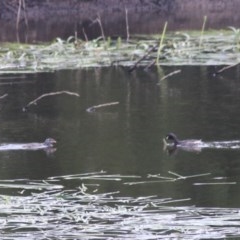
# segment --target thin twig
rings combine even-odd
[[[145,70],[147,70],[151,67],[156,63],[156,59],[152,60],[144,69]]]
[[[143,60],[153,51],[157,49],[158,45],[157,43],[156,45],[152,46],[139,60],[135,62],[135,63],[129,70],[129,72],[131,72],[136,69],[137,65]],[[155,64],[155,61],[154,62]]]
[[[166,79],[167,78],[179,73],[181,73],[181,70],[177,70],[175,71],[174,71],[166,75],[159,80],[159,82],[160,82]]]
[[[240,64],[238,61],[237,63],[224,67],[217,71],[216,74],[222,73],[224,71],[231,68],[236,66]]]
[[[98,105],[93,106],[86,109],[87,112],[92,112],[99,108],[106,107],[119,104],[119,102],[109,102],[111,103],[106,103]]]
[[[27,104],[23,109],[25,111],[27,110],[25,109],[34,104],[38,104],[36,103],[43,98],[56,95],[65,94],[74,96],[78,97],[81,96],[77,93],[68,91],[60,91],[56,92],[52,92],[43,94],[37,98]]]
[[[100,15],[98,13],[98,18],[96,19],[99,24],[101,31],[102,36],[104,41],[106,40],[103,28]]]
[[[168,171],[168,173],[178,177],[180,179],[186,179],[186,177],[184,176],[182,176],[174,172],[170,171]]]
[[[203,40],[203,35],[204,33],[207,20],[207,16],[204,16],[204,18],[201,32],[199,43],[199,48],[201,48]]]
[[[88,42],[88,38],[84,28],[82,28],[82,31],[85,38],[85,41]]]
[[[211,185],[230,185],[237,184],[237,182],[208,182],[204,183],[194,183],[192,184],[198,186]]]
[[[187,178],[193,178],[198,177],[211,175],[211,173],[203,173],[203,174],[189,175],[184,177]]]
[[[19,24],[20,20],[21,10],[22,0],[19,0],[18,5],[17,19],[16,22],[16,29],[18,33],[19,30]]]
[[[22,0],[23,7],[24,11],[24,18],[25,24],[28,30],[28,20],[27,16],[26,5],[25,0]]]

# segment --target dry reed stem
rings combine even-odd
[[[126,22],[126,31],[127,37],[126,41],[129,42],[130,35],[129,31],[129,27],[128,14],[128,10],[125,6],[125,10]]]
[[[105,41],[106,40],[103,28],[100,15],[98,13],[98,15],[97,19],[96,19],[99,24],[102,36],[103,40]]]
[[[88,42],[88,38],[84,28],[82,28],[82,31],[85,38],[85,41]]]

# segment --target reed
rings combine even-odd
[[[163,47],[163,43],[165,36],[167,28],[168,23],[166,22],[165,22],[163,30],[159,44],[157,55],[156,64],[159,65],[159,60],[161,52]]]
[[[130,73],[140,66],[147,68],[155,65],[159,66],[161,61],[161,65],[170,66],[177,66],[181,65],[192,66],[192,65],[203,66],[213,65],[218,66],[222,65],[233,66],[238,65],[239,53],[234,32],[229,30],[224,31],[206,32],[203,27],[201,32],[193,32],[178,34],[166,33],[167,25],[166,22],[160,40],[153,36],[146,38],[145,36],[135,37],[129,42],[124,41],[119,37],[116,39],[106,38],[103,31],[101,36],[97,39],[89,40],[85,35],[86,41],[78,40],[76,34],[66,40],[57,38],[55,42],[44,44],[38,44],[34,45],[30,44],[2,43],[0,50],[0,74],[17,73],[32,73],[53,71],[63,69],[72,69],[96,67],[117,66],[127,67]],[[164,39],[168,42],[164,45]],[[203,39],[203,31],[204,33],[204,42]]]
[[[128,10],[129,9],[125,8],[125,12],[126,24],[126,33],[127,37],[126,40],[128,43],[130,38],[129,27],[128,14]]]
[[[203,41],[203,37],[206,25],[207,20],[207,16],[204,16],[203,23],[202,27],[201,32],[199,43],[199,48],[203,47],[202,46]]]

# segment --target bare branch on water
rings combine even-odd
[[[222,68],[215,73],[217,74],[222,73],[224,71],[236,66],[240,64],[238,61],[237,63],[230,65],[227,66]]]
[[[8,96],[7,92],[5,95],[4,93],[1,97],[0,95],[0,99],[2,99]]]
[[[174,71],[168,74],[161,78],[159,82],[160,82],[166,79],[167,78],[179,73],[181,73],[181,70],[177,70],[175,71]]]
[[[65,91],[52,92],[43,94],[37,98],[27,104],[23,109],[23,111],[26,111],[27,108],[32,105],[37,104],[38,101],[46,97],[58,95],[63,94],[65,94],[73,96],[79,97],[81,96],[77,93],[68,91],[63,90]]]
[[[108,102],[110,103],[106,103],[98,105],[93,106],[86,109],[87,112],[94,112],[96,109],[106,107],[116,105],[120,103],[118,102]]]

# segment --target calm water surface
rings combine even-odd
[[[178,151],[171,155],[164,151],[162,139],[169,132],[174,132],[184,139],[191,138],[203,139],[207,141],[240,140],[240,92],[239,73],[238,69],[231,70],[218,77],[212,77],[213,68],[199,67],[181,67],[181,73],[161,82],[157,85],[159,79],[162,75],[178,69],[164,68],[159,71],[153,69],[146,71],[139,69],[131,74],[125,69],[119,68],[93,69],[39,74],[4,76],[0,76],[0,94],[8,93],[8,97],[0,101],[1,115],[0,142],[42,142],[48,137],[53,137],[58,141],[57,150],[54,154],[48,155],[43,151],[18,151],[0,152],[0,179],[46,179],[53,176],[93,172],[104,170],[107,174],[138,175],[141,179],[128,179],[124,181],[148,181],[147,174],[160,174],[166,177],[175,177],[169,171],[185,176],[208,173],[209,175],[168,183],[145,183],[127,186],[121,182],[99,180],[92,181],[99,184],[102,192],[119,191],[121,196],[143,196],[156,195],[162,198],[182,199],[187,198],[191,199],[187,204],[200,206],[229,207],[240,207],[239,183],[240,179],[240,150],[206,149],[199,153],[193,152]],[[66,90],[80,93],[80,98],[64,95],[44,98],[35,106],[31,106],[27,112],[23,112],[22,108],[29,102],[46,92],[52,92]],[[99,109],[95,112],[90,113],[85,110],[91,106],[114,101],[119,101],[119,105]],[[213,183],[236,182],[236,184],[202,185],[194,185],[198,183]],[[78,180],[71,183],[75,186],[86,182]],[[16,190],[11,190],[11,195]]]

